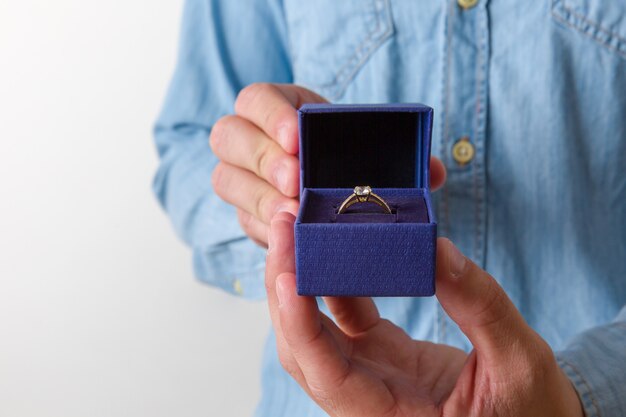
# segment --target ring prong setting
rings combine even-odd
[[[371,187],[369,186],[356,186],[354,189],[354,193],[357,197],[360,202],[366,202],[368,201],[371,194]]]
[[[342,214],[346,209],[355,204],[358,203],[372,202],[383,208],[386,214],[392,214],[392,211],[388,204],[379,196],[373,192],[370,186],[357,186],[353,189],[353,193],[347,198],[344,201],[340,206],[336,214]]]

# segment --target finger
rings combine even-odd
[[[504,354],[515,351],[515,346],[526,345],[530,337],[533,333],[504,291],[492,277],[464,256],[448,239],[439,238],[437,243],[436,294],[441,304],[450,317],[457,323],[478,351],[493,356]]]
[[[232,115],[223,117],[213,126],[209,142],[214,153],[221,160],[250,171],[272,184],[288,197],[294,197],[298,195],[299,189],[299,163],[297,158],[285,152],[280,145],[271,139],[261,130],[249,121],[241,117]]]
[[[444,165],[441,160],[435,157],[431,157],[430,162],[430,185],[432,190],[435,191],[440,188],[445,184],[447,174],[446,169]]]
[[[287,153],[294,154],[298,153],[298,128],[297,109],[304,103],[310,102],[315,103],[324,103],[325,99],[311,91],[295,85],[283,84],[255,83],[244,88],[239,94],[235,103],[235,112],[242,117],[249,120],[260,128],[271,138],[277,141]]]
[[[279,358],[282,366],[303,388],[307,389],[303,374],[293,356],[283,334],[278,309],[278,300],[276,292],[276,277],[283,273],[295,273],[295,262],[293,234],[293,226],[295,219],[290,213],[280,212],[272,219],[268,237],[269,241],[266,264],[265,284],[270,315],[276,339],[276,344]]]
[[[280,212],[273,217],[271,223],[270,232],[271,247],[268,253],[266,264],[266,271],[271,270],[274,278],[280,273],[284,272],[295,273],[295,254],[294,227],[295,217],[290,213]],[[352,311],[357,314],[362,314],[371,321],[379,320],[378,310],[372,300],[368,298],[340,298],[347,301],[350,306],[352,302],[360,301],[358,305],[360,309]],[[336,326],[330,318],[322,314],[321,321],[333,335],[339,344],[341,349],[345,351],[349,351],[349,343],[343,331]],[[272,308],[276,299],[274,281],[266,281],[266,288],[270,294],[270,308]],[[362,328],[371,326],[364,320],[359,319],[354,323],[358,325],[362,323]]]
[[[317,387],[324,387],[331,383],[344,379],[350,369],[349,362],[322,321],[320,312],[314,297],[301,297],[296,295],[295,274],[291,273],[283,273],[276,278],[276,290],[279,302],[278,306],[282,330],[294,356],[300,365],[310,386]],[[325,369],[320,371],[320,364],[326,364]]]
[[[277,276],[276,287],[279,303],[280,322],[284,336],[314,398],[329,414],[368,416],[386,415],[395,405],[395,400],[382,380],[350,362],[340,347],[339,341],[335,339],[336,332],[331,332],[327,326],[334,326],[331,321],[322,321],[323,315],[319,310],[314,297],[303,297],[296,294],[295,273],[285,273]]]
[[[348,335],[356,335],[367,331],[378,324],[380,320],[380,314],[375,304],[371,298],[367,297],[324,297],[325,302],[333,316],[338,326]]]
[[[342,383],[341,367],[346,366],[346,358],[345,353],[350,351],[350,342],[327,316],[320,313],[313,297],[297,297],[295,286],[295,263],[293,229],[294,217],[287,213],[278,213],[272,221],[270,232],[270,249],[268,253],[266,284],[271,312],[279,346],[279,354],[284,367],[322,407],[331,412],[340,407],[354,411],[360,416],[383,415],[394,405],[393,397],[389,392],[384,383],[349,367],[351,373]],[[330,349],[326,351],[329,360],[324,359],[325,355],[324,350],[318,350],[319,355],[310,355],[325,340]],[[324,337],[317,340],[309,335],[317,329],[323,329]],[[294,301],[297,308],[303,302],[308,312],[301,316],[299,308],[293,309]],[[371,401],[362,401],[362,392],[367,392]],[[283,271],[276,280],[270,279],[279,271]],[[307,349],[299,349],[298,344],[303,341]],[[280,295],[280,305],[277,306],[278,295]],[[303,365],[307,365],[307,374]],[[318,360],[321,367],[315,364]]]
[[[250,214],[241,209],[237,209],[237,214],[239,222],[243,230],[246,234],[250,238],[261,247],[267,248],[267,245],[269,228],[267,225],[260,221]]]
[[[287,211],[297,215],[298,202],[285,196],[268,183],[251,172],[221,161],[215,168],[212,177],[213,188],[217,195],[225,201],[247,212],[264,223],[269,225],[271,218],[280,211]]]

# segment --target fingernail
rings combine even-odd
[[[281,212],[289,213],[296,217],[297,217],[298,213],[298,207],[295,207],[291,204],[285,203],[278,206],[274,214],[275,215],[276,215]]]
[[[284,285],[281,279],[278,279],[281,277],[278,277],[276,281],[276,292],[278,300],[278,307],[281,308],[283,304],[284,298],[284,294],[285,288],[284,290]]]
[[[289,140],[289,130],[288,126],[284,125],[284,126],[280,127],[278,131],[278,141],[280,144],[282,148],[286,150],[287,144]]]
[[[449,270],[453,278],[459,278],[464,271],[467,263],[467,259],[450,240],[448,255],[448,262]]]
[[[288,180],[288,173],[286,165],[282,162],[276,169],[274,173],[274,178],[277,185],[280,190],[283,194],[287,194]]]

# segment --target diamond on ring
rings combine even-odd
[[[371,186],[356,186],[353,191],[353,194],[346,198],[339,208],[337,213],[340,214],[344,213],[346,209],[353,205],[357,203],[372,202],[383,208],[387,214],[391,214],[391,209],[385,201],[379,196],[372,192]]]

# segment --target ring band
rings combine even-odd
[[[346,209],[355,204],[360,203],[370,202],[374,203],[383,208],[386,214],[392,214],[391,209],[387,203],[379,196],[377,194],[373,193],[370,186],[355,186],[353,194],[346,198],[340,206],[337,213],[340,214],[344,213]]]

